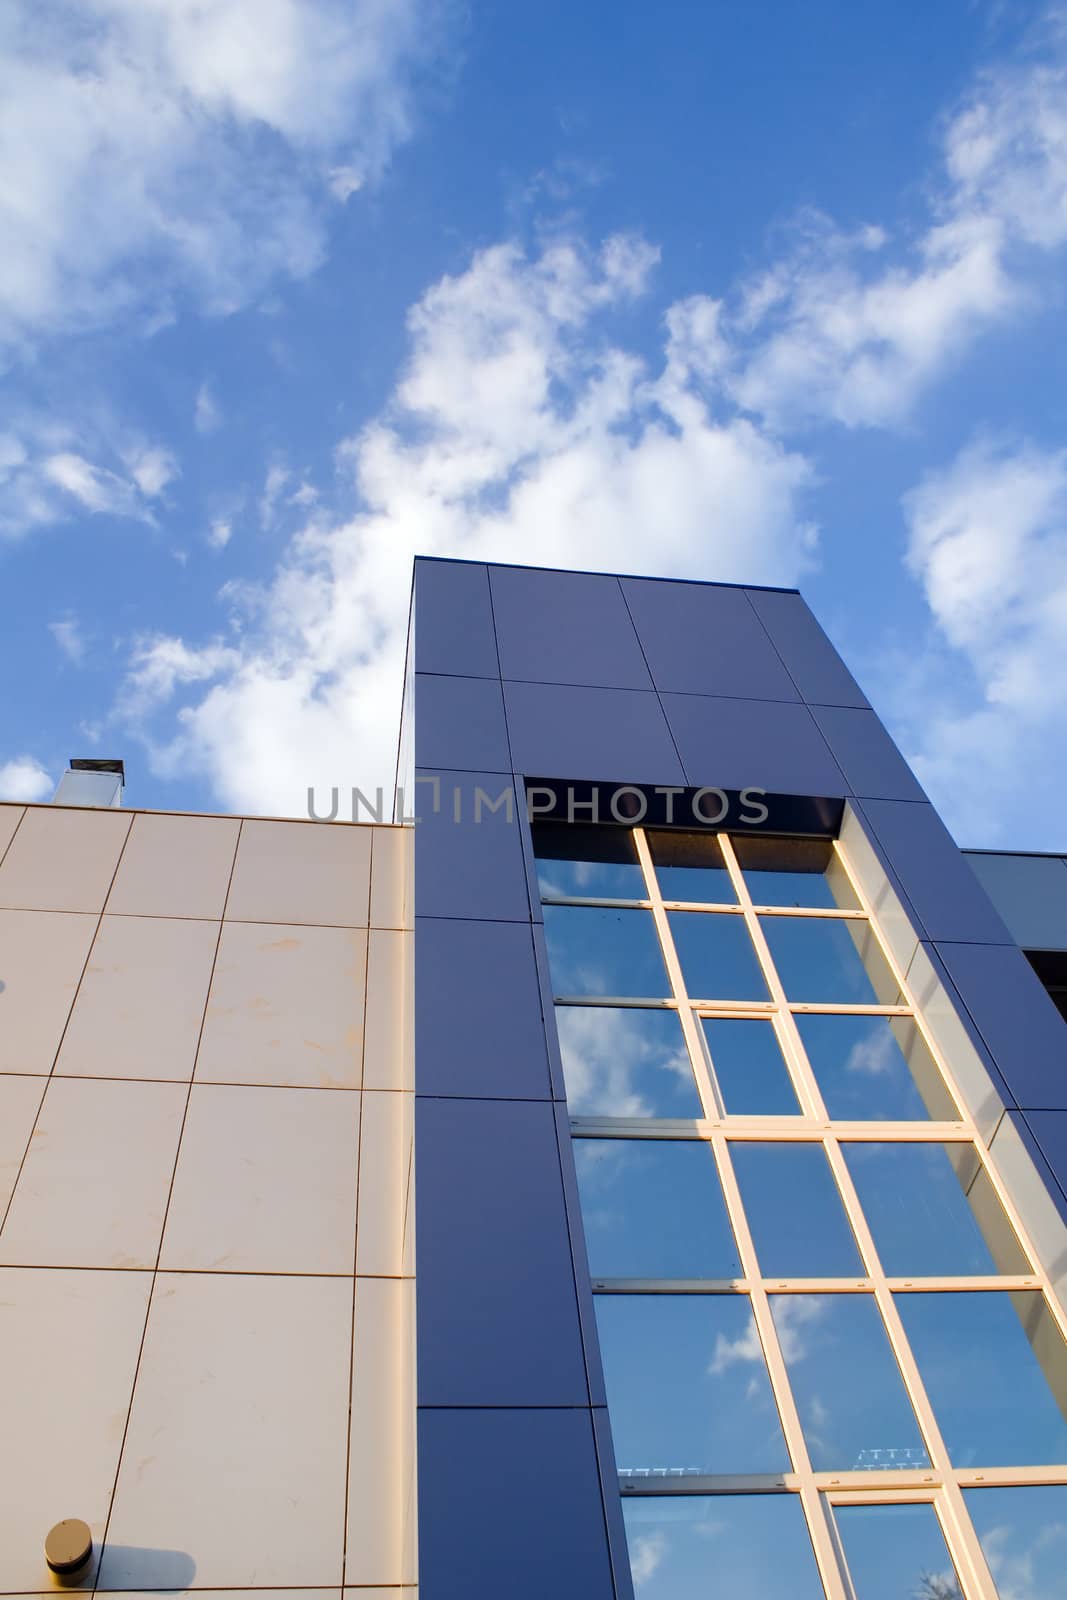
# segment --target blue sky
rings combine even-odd
[[[12,0],[0,19],[0,371],[0,572],[4,609],[0,790],[9,798],[46,798],[70,754],[125,755],[133,805],[302,814],[308,786],[390,781],[411,557],[424,553],[801,586],[964,844],[1067,849],[1060,794],[1067,771],[1067,402],[1063,274],[1067,251],[1067,8],[966,0],[860,6],[840,0],[631,4],[426,0]]]

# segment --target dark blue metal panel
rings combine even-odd
[[[1018,947],[962,943],[938,942],[934,946],[1019,1108],[1067,1108],[1067,1026]]]
[[[751,786],[785,794],[841,797],[848,793],[846,784],[806,706],[785,703],[671,694],[663,696],[664,708],[690,784],[739,790]]]
[[[797,701],[800,695],[742,589],[703,584],[623,578],[622,587],[657,689],[664,691],[773,700]]]
[[[1023,948],[1037,950],[1067,950],[1067,863],[1055,856],[999,854],[979,851],[964,853],[969,864],[1007,925],[1013,937]]]
[[[420,1478],[435,1487],[430,1500],[420,1504],[419,1549],[421,1600],[612,1600],[614,1592],[608,1556],[591,1416],[589,1410],[427,1410],[420,1415],[418,1451]]]
[[[512,753],[516,771],[533,776],[672,784],[685,782],[658,696],[652,692],[506,682],[504,688]]]
[[[554,1017],[553,992],[543,921],[534,925],[534,941],[537,972],[543,1015],[546,1020],[545,1033],[553,1100],[565,1101],[567,1097],[557,1030]]]
[[[424,767],[443,767],[473,771],[511,773],[511,765],[501,686],[497,679],[419,674],[415,676],[415,711],[419,764]]]
[[[414,804],[420,820],[415,830],[416,912],[425,916],[528,921],[530,916],[513,780],[498,773],[475,774],[434,769],[429,771],[417,767]],[[489,807],[511,793],[510,818],[504,804],[492,812]]]
[[[548,1099],[552,1095],[532,931],[530,924],[417,917],[415,942],[416,1054],[419,1093],[427,1095],[519,1099]]]
[[[500,672],[505,679],[651,690],[652,683],[616,576],[503,567],[490,568],[490,580],[499,646]]]
[[[812,714],[854,795],[922,802],[926,797],[918,782],[874,712],[861,709],[816,706],[812,708]]]
[[[591,1403],[595,1406],[606,1406],[607,1399],[596,1326],[589,1264],[585,1241],[569,1117],[566,1105],[557,1103],[554,1109],[568,1227],[570,1237],[582,1331],[583,1345],[586,1355],[586,1371]]]
[[[933,968],[937,978],[950,1000],[974,1050],[980,1059],[1002,1104],[1009,1108],[1015,1108],[1016,1102],[1012,1091],[1000,1072],[977,1026],[953,983],[952,978],[936,947],[928,941],[922,940],[921,946]],[[916,1001],[921,1011],[929,998],[920,991],[916,995]]]
[[[479,564],[456,563],[420,558],[415,562],[415,657],[413,671],[498,678],[499,674],[487,569]]]
[[[549,1102],[420,1098],[415,1109],[418,1200],[418,1396],[422,1406],[589,1406],[553,1109]]]
[[[857,803],[902,884],[924,932],[932,940],[1012,943],[1009,934],[968,864],[930,804],[874,799]]]
[[[799,593],[772,590],[749,590],[747,595],[804,700],[810,704],[867,707],[868,703],[849,671]]]
[[[901,904],[910,924],[917,933],[923,932],[921,923],[911,904],[902,882],[872,826],[857,802],[853,800],[850,804],[880,866]],[[880,908],[875,905],[876,915]]]
[[[1013,1123],[1030,1152],[1063,1219],[1067,1223],[1067,1110],[1032,1110],[1025,1113],[1018,1112],[1010,1113]]]
[[[609,1532],[609,1545],[618,1600],[634,1600],[634,1587],[628,1555],[627,1542],[613,1442],[608,1413],[606,1407],[596,1407],[592,1412],[594,1432],[606,1518]]]

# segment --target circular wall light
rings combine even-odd
[[[69,1575],[76,1572],[87,1563],[92,1552],[92,1534],[88,1525],[80,1519],[64,1519],[52,1527],[46,1537],[44,1549],[46,1562],[52,1572],[62,1575]]]

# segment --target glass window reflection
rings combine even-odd
[[[628,829],[540,823],[531,829],[537,867],[539,891],[543,898],[561,897],[642,900],[647,893],[632,834]]]
[[[649,832],[648,839],[660,891],[664,900],[719,904],[736,904],[737,897],[724,862],[718,839],[712,834]]]
[[[906,1017],[853,1016],[826,1014],[796,1015],[801,1038],[830,1117],[836,1120],[959,1120],[959,1115],[940,1073],[913,1019]]]
[[[965,1600],[933,1504],[920,1502],[892,1505],[835,1505],[834,1518],[839,1532],[856,1600]]]
[[[799,1143],[731,1141],[730,1151],[762,1275],[778,1277],[864,1276],[864,1268],[825,1151],[819,1143]]]
[[[860,904],[831,841],[815,839],[778,839],[749,834],[731,839],[752,900],[757,905],[793,907],[808,909],[860,909]]]
[[[760,922],[789,1001],[834,1004],[894,1005],[900,1002],[900,992],[868,921],[857,919],[849,920],[763,916]]]
[[[873,1295],[856,1293],[828,1295],[771,1295],[771,1309],[815,1471],[921,1468],[929,1465],[927,1453]]]
[[[891,1276],[933,1276],[1026,1273],[1030,1267],[973,1144],[905,1143],[847,1143],[841,1146],[885,1271]]]
[[[789,1460],[752,1311],[747,1296],[735,1294],[596,1295],[596,1312],[618,1470],[656,1475],[777,1473],[790,1470]]]
[[[751,1495],[655,1497],[626,1497],[623,1508],[631,1568],[637,1600],[773,1600],[824,1600],[799,1496],[788,1494]]]
[[[556,995],[667,998],[671,992],[650,910],[545,905],[544,924],[553,987]]]
[[[964,1498],[1001,1600],[1061,1600],[1067,1593],[1067,1484],[964,1489]]]
[[[674,1279],[733,1278],[742,1275],[710,1144],[703,1141],[687,1140],[577,1138],[573,1145],[591,1274],[598,1278]]]
[[[735,1001],[766,1001],[770,996],[742,916],[727,913],[674,911],[669,913],[669,922],[687,990],[691,999]]]
[[[774,1026],[768,1019],[704,1018],[703,1025],[715,1076],[727,1115],[798,1115],[801,1110]]]
[[[958,1467],[1037,1465],[1067,1462],[1067,1355],[1063,1339],[1040,1292],[967,1291],[902,1293],[894,1297],[953,1464]]]
[[[633,1007],[557,1006],[555,1012],[569,1110],[572,1116],[633,1117],[680,1119],[699,1119],[703,1112],[677,1011],[649,1010]]]

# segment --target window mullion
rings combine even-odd
[[[814,1475],[793,1392],[765,1287],[760,1281],[760,1271],[733,1166],[725,1134],[720,1131],[711,1135],[723,1193],[744,1275],[750,1284],[749,1301],[766,1363],[787,1449],[791,1457],[811,1540],[827,1600],[849,1600]]]
[[[744,1209],[725,1134],[719,1129],[711,1135],[726,1204],[746,1279],[750,1282],[749,1299],[763,1351],[788,1450],[796,1476],[819,1571],[828,1600],[849,1600],[824,1512],[765,1287],[760,1280],[756,1252]]]
[[[837,1139],[830,1135],[825,1141],[826,1152],[867,1270],[899,1370],[927,1447],[934,1474],[942,1484],[948,1524],[945,1529],[948,1545],[969,1593],[977,1600],[997,1600],[997,1594],[966,1509],[947,1449],[908,1340],[869,1227]]]
[[[646,890],[668,976],[706,1118],[717,1123],[724,1114],[709,1074],[697,1023],[688,995],[680,964],[670,931],[668,917],[660,891],[645,830],[634,828],[633,838],[646,883]]]
[[[825,1125],[828,1120],[825,1104],[801,1043],[800,1037],[747,886],[730,839],[726,834],[719,836],[720,847],[766,982],[777,1010],[777,1024],[785,1050],[786,1058],[805,1115]]]

